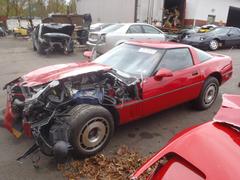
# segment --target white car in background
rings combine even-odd
[[[101,31],[101,30],[110,26],[114,24],[112,23],[94,23],[96,24],[92,24],[90,27],[90,32],[92,32]]]
[[[161,41],[165,41],[166,39],[165,35],[162,31],[151,25],[144,23],[122,23],[118,24],[115,24],[105,28],[98,32],[91,32],[89,33],[87,45],[88,45],[90,49],[95,48],[96,52],[99,54],[103,54],[114,47],[127,41],[136,40],[148,40]]]

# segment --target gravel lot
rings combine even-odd
[[[216,53],[220,53],[231,56],[233,58],[234,68],[234,73],[232,79],[221,87],[219,95],[213,107],[205,111],[196,111],[190,108],[188,104],[181,105],[176,107],[121,127],[116,132],[111,142],[104,151],[104,154],[108,154],[114,152],[120,145],[124,144],[134,149],[144,155],[157,151],[173,136],[178,132],[185,128],[211,120],[221,104],[221,95],[224,93],[240,94],[238,83],[240,80],[240,50],[235,49],[233,50],[221,50]],[[28,72],[40,67],[60,63],[65,63],[83,60],[80,49],[76,49],[74,53],[68,56],[61,54],[54,54],[47,56],[42,56],[33,51],[30,40],[22,39],[15,39],[11,37],[0,39],[0,94],[0,107],[4,107],[5,101],[5,92],[1,89],[7,82]],[[64,179],[62,175],[56,169],[56,164],[51,158],[41,155],[40,168],[38,169],[33,168],[31,159],[25,159],[22,164],[15,161],[16,158],[27,150],[28,147],[32,145],[32,140],[24,137],[18,140],[16,139],[4,129],[0,127],[0,179],[52,179],[56,178],[60,179]]]

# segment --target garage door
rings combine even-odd
[[[240,13],[240,8],[230,6],[229,9],[228,17],[226,25],[229,26],[240,27],[240,23],[239,19]]]

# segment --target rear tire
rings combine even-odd
[[[210,108],[211,106],[214,102],[215,101],[218,94],[219,88],[219,81],[214,77],[209,77],[205,82],[199,97],[194,101],[194,105],[196,109],[200,110],[204,110]]]
[[[71,117],[71,124],[70,141],[73,147],[76,156],[82,158],[94,155],[103,149],[109,142],[114,132],[114,122],[113,118],[111,114],[108,110],[101,106],[90,105],[86,104],[82,104],[75,107],[70,111]]]

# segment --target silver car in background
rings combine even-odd
[[[103,54],[114,47],[127,41],[136,40],[148,40],[161,41],[165,41],[166,39],[165,35],[162,31],[151,25],[144,23],[121,23],[119,24],[115,24],[105,28],[98,32],[90,32],[89,35],[87,45],[88,45],[90,49],[95,48],[98,54]]]
[[[94,32],[101,31],[101,30],[110,26],[114,24],[112,23],[94,23],[96,24],[92,24],[90,27],[90,32]]]

